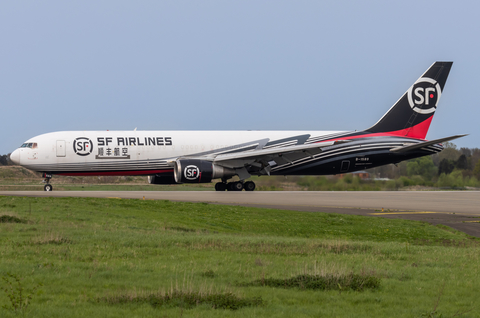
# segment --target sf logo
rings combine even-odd
[[[89,155],[93,150],[93,143],[89,138],[83,137],[79,137],[74,140],[73,145],[74,152],[78,155],[83,156]]]
[[[420,87],[416,87],[418,88],[415,88],[414,92],[416,99],[413,100],[416,105],[420,105],[424,104],[428,106],[430,101],[430,99],[432,99],[436,96],[435,92],[436,92],[435,88],[431,87],[424,88]]]
[[[197,166],[193,165],[189,165],[185,167],[184,171],[184,175],[187,180],[195,180],[199,178],[200,174],[200,170]]]
[[[436,81],[430,78],[421,78],[414,83],[414,84],[407,92],[408,101],[411,108],[416,112],[422,114],[428,114],[433,113],[436,109],[439,100],[441,95],[441,91],[440,86]]]

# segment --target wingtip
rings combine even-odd
[[[452,135],[453,139],[451,140],[460,138],[470,135],[468,134],[462,134],[453,136]]]

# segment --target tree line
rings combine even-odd
[[[480,183],[480,149],[463,147],[459,148],[454,144],[450,142],[443,143],[444,150],[439,153],[402,162],[397,165],[389,165],[375,168],[369,171],[377,178],[402,179],[411,185],[442,186],[454,186],[463,187],[467,186],[478,187]]]

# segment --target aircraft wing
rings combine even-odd
[[[418,149],[430,146],[455,139],[466,136],[468,134],[464,134],[462,135],[457,135],[443,138],[419,143],[409,144],[403,146],[390,149],[391,152],[403,152],[411,150]]]
[[[313,156],[322,152],[324,148],[343,143],[348,142],[348,140],[338,140],[336,141],[332,141],[298,145],[267,149],[263,149],[225,154],[221,154],[217,155],[213,158],[213,162],[222,166],[235,169],[242,167],[250,166],[249,171],[255,170],[259,171],[262,170],[268,174],[273,166],[291,163],[297,160]]]

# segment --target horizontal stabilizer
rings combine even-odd
[[[424,142],[412,144],[409,144],[405,146],[393,148],[389,151],[394,152],[403,152],[426,147],[444,142],[449,141],[466,136],[469,134],[464,134],[462,135],[457,135],[443,138]]]

